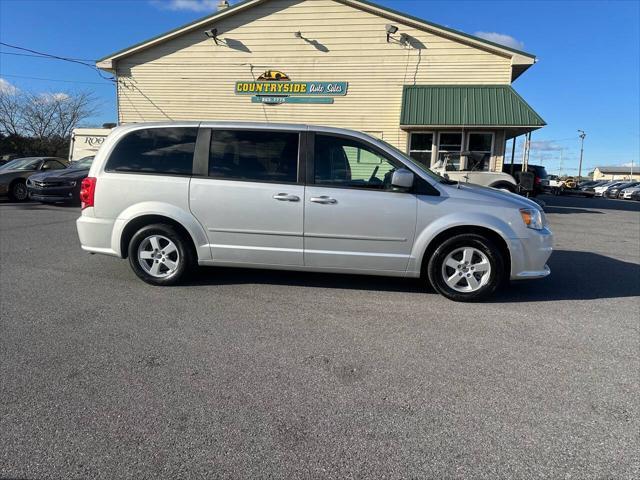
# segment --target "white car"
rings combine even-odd
[[[627,188],[623,190],[622,191],[619,198],[627,199],[631,199],[636,193],[636,197],[638,192],[640,192],[640,186],[634,186],[636,187]]]
[[[612,181],[610,182],[609,182],[594,188],[594,192],[595,192],[594,196],[599,197],[603,197],[605,191],[610,188],[623,183],[625,182],[621,181]]]
[[[129,259],[130,266],[141,279],[153,285],[172,285],[183,279],[193,265],[209,265],[366,274],[422,278],[444,296],[457,301],[479,300],[494,292],[502,281],[544,277],[551,273],[546,263],[552,251],[553,237],[540,206],[528,199],[500,190],[446,180],[383,141],[365,134],[343,129],[302,125],[225,122],[134,124],[116,128],[101,147],[81,188],[82,213],[76,225],[83,250]]]
[[[466,170],[451,170],[447,169],[447,160],[437,162],[433,167],[434,172],[450,180],[473,184],[500,189],[506,191],[515,193],[517,190],[517,183],[513,176],[504,172],[497,172]]]

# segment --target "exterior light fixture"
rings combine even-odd
[[[394,25],[390,24],[386,24],[385,27],[387,38],[387,43],[389,42],[392,34],[394,34],[398,31],[398,27]]]
[[[218,44],[219,46],[218,36],[218,32],[217,28],[212,28],[209,30],[207,30],[204,32],[206,36],[213,39],[217,46]]]
[[[294,37],[297,38],[302,38],[302,34],[301,31],[297,31],[294,33]]]

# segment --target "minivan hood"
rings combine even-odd
[[[462,199],[468,201],[493,203],[494,204],[498,203],[504,205],[509,204],[515,208],[534,208],[542,211],[541,206],[535,202],[529,199],[519,195],[501,190],[489,187],[466,183],[460,183],[458,189],[458,185],[445,185],[447,194],[451,197]]]

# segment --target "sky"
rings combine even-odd
[[[640,2],[636,0],[588,1],[537,0],[533,1],[477,1],[375,0],[380,4],[436,23],[521,49],[536,55],[539,61],[514,82],[513,86],[547,122],[548,126],[533,133],[530,163],[542,163],[550,173],[576,174],[580,149],[578,129],[585,130],[583,173],[598,165],[640,164]],[[0,0],[0,42],[89,62],[169,30],[215,11],[216,0]],[[82,90],[94,92],[99,102],[99,114],[86,123],[92,125],[115,121],[115,87],[92,69],[78,64],[14,54],[26,52],[0,45],[0,89],[19,89],[52,94]]]

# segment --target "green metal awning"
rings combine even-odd
[[[510,85],[417,85],[415,86],[404,86],[401,116],[401,126],[406,128],[431,126],[436,127],[508,127],[531,130],[547,125],[544,121]]]

